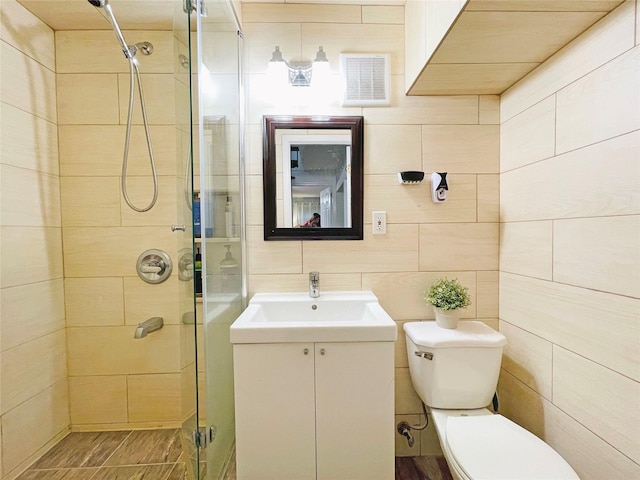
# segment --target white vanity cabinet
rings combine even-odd
[[[390,341],[373,342],[234,344],[234,373],[235,389],[237,480],[303,480],[308,479],[329,480],[392,480],[394,476],[394,343]]]

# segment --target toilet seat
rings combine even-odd
[[[447,418],[446,429],[446,442],[456,469],[464,473],[471,480],[527,480],[564,479],[579,480],[577,474],[561,456],[547,444],[531,433],[501,415],[482,415],[480,416],[453,416]]]

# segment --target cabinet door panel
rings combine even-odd
[[[394,476],[394,357],[393,342],[367,342],[363,343],[334,343],[316,344],[316,410],[317,480],[341,479],[392,480]]]
[[[237,475],[238,480],[279,480],[288,479],[303,480],[316,478],[315,449],[314,357],[313,344],[254,344],[250,345],[234,345],[234,369],[235,391]]]

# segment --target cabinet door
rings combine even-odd
[[[394,351],[393,342],[366,342],[362,343],[336,343],[316,344],[316,420],[317,480],[350,480],[367,479],[392,480],[394,476]]]
[[[237,474],[238,480],[303,480],[316,478],[315,449],[314,357],[313,344],[289,344],[276,344],[234,345],[234,361]]]

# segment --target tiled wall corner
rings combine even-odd
[[[640,322],[640,138],[640,47],[636,42],[637,0],[627,1],[502,95],[500,226],[500,329],[508,338],[500,384],[502,412],[544,439],[563,455],[583,479],[628,478],[640,476],[640,420],[637,401],[640,396]]]
[[[58,157],[54,32],[15,0],[0,1],[0,38],[2,81],[0,113],[0,169],[1,187],[0,236],[2,273],[0,283],[0,329],[2,333],[0,345],[2,388],[0,395],[0,477],[13,478],[69,431],[69,410],[68,405],[60,192]]]

